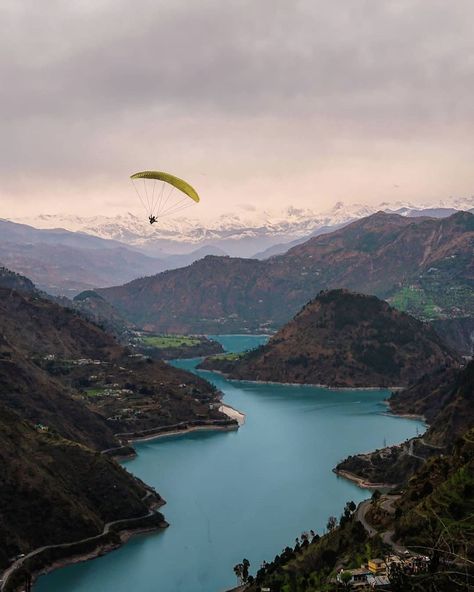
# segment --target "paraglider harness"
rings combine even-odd
[[[154,171],[141,171],[130,176],[133,186],[143,206],[146,210],[150,225],[156,223],[158,219],[165,215],[174,214],[200,201],[199,196],[194,188],[185,181],[166,172]],[[134,180],[143,180],[143,190],[142,194],[135,185]],[[162,183],[155,192],[155,185],[158,180]],[[174,196],[172,194],[174,189],[178,190]]]

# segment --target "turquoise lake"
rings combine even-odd
[[[170,525],[165,531],[135,538],[122,548],[96,560],[67,567],[41,578],[34,589],[38,592],[220,592],[237,584],[232,567],[246,556],[250,561],[253,574],[263,561],[271,559],[305,530],[323,531],[330,515],[339,516],[347,500],[360,501],[371,494],[336,475],[331,470],[345,456],[400,442],[425,429],[421,422],[386,415],[384,400],[388,393],[384,390],[352,391],[300,386],[287,386],[228,381],[216,373],[195,371],[223,390],[225,402],[247,414],[245,425],[235,432],[203,432],[161,439],[136,445],[138,457],[123,464],[128,470],[155,487],[168,503],[161,509]],[[241,351],[264,342],[265,336],[217,336],[227,351]],[[180,360],[174,365],[194,371],[198,360]]]

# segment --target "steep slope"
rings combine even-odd
[[[282,255],[264,261],[214,257],[207,257],[185,268],[134,281],[124,286],[104,289],[98,291],[130,320],[154,330],[200,332],[253,331],[279,327],[319,290],[343,287],[389,299],[399,308],[415,314],[422,319],[470,316],[474,313],[474,215],[462,211],[444,219],[411,218],[379,212],[334,232],[313,238]]]
[[[157,494],[149,494],[145,486],[113,461],[81,445],[35,428],[0,404],[0,465],[2,469],[2,485],[0,489],[0,569],[6,567],[14,557],[21,553],[25,554],[38,547],[74,541],[100,534],[107,522],[123,519],[143,517],[150,512],[151,503],[161,501]],[[162,515],[157,515],[158,522],[163,522]]]
[[[388,447],[374,452],[352,455],[338,464],[336,468],[337,473],[347,477],[354,476],[366,482],[396,484],[404,483],[417,469],[422,467],[428,460],[440,454],[450,452],[458,439],[468,430],[474,426],[474,360],[464,368],[448,368],[435,370],[425,375],[411,387],[393,394],[389,400],[390,409],[395,413],[403,415],[422,415],[430,426],[427,432],[421,437],[414,438],[400,445]]]
[[[448,319],[439,319],[430,323],[446,344],[460,353],[465,356],[474,356],[474,316],[470,317],[464,317]]]
[[[208,358],[200,367],[220,369],[234,378],[292,383],[321,384],[338,387],[395,386],[408,385],[431,370],[455,364],[457,357],[442,342],[433,329],[408,315],[392,308],[385,302],[375,297],[351,293],[345,290],[333,290],[321,293],[304,307],[292,320],[273,336],[267,344],[233,361],[222,358]]]
[[[94,291],[83,291],[80,296],[76,297],[72,300],[64,296],[54,296],[37,288],[31,280],[24,276],[5,268],[0,268],[0,288],[4,288],[10,290],[14,290],[21,293],[34,294],[40,299],[47,300],[78,313],[84,318],[98,325],[123,343],[128,343],[130,335],[130,331],[134,328],[132,324],[127,321],[106,301]]]
[[[427,462],[409,481],[403,495],[397,505],[399,518],[394,522],[395,538],[402,539],[407,546],[421,546],[430,551],[436,547],[441,558],[445,552],[447,558],[451,560],[453,552],[472,561],[474,557],[474,540],[472,535],[474,527],[474,430],[472,427],[459,436],[449,454],[439,455]]]
[[[30,295],[18,292],[12,292],[0,287],[0,329],[4,337],[14,343],[17,350],[33,355],[44,356],[50,354],[54,354],[64,358],[99,357],[113,358],[121,355],[122,349],[113,338],[102,330],[96,325],[87,321],[76,314],[71,310],[44,299],[34,293]]]
[[[56,350],[71,354],[73,350],[78,355],[79,349],[73,346],[73,335],[64,331],[64,338],[60,331],[53,329],[49,330],[45,318],[40,316],[45,307],[51,316],[61,311],[60,307],[42,301],[39,309],[35,307],[36,300],[28,307],[29,297],[15,292],[0,289],[0,402],[14,410],[21,416],[35,424],[40,423],[46,425],[65,437],[99,449],[117,446],[118,442],[104,420],[89,410],[82,404],[72,398],[72,391],[68,389],[56,378],[39,368],[30,356],[40,357],[39,352],[43,351],[52,356]],[[73,319],[74,315],[65,312],[64,316]],[[106,347],[115,345],[106,340]],[[28,339],[31,331],[31,343]],[[91,351],[92,345],[86,348]],[[15,315],[19,309],[19,317]]]
[[[158,361],[154,362],[121,346],[98,326],[80,317],[72,311],[40,297],[37,292],[22,293],[0,287],[0,401],[34,424],[41,423],[65,437],[98,449],[106,449],[120,446],[114,433],[157,429],[187,421],[226,421],[226,417],[211,405],[218,395],[209,383],[193,375]]]
[[[91,290],[82,292],[78,295],[70,302],[65,303],[64,306],[71,307],[81,315],[97,324],[108,332],[116,337],[121,343],[129,343],[131,332],[135,327],[123,318],[114,307],[95,291]]]
[[[472,429],[467,431],[448,455],[439,455],[431,460],[414,475],[399,496],[374,496],[370,502],[363,502],[357,511],[351,511],[356,506],[348,503],[340,517],[338,525],[321,536],[317,534],[310,538],[306,532],[293,548],[288,547],[272,561],[263,563],[245,589],[249,592],[257,592],[263,589],[308,592],[319,590],[334,592],[355,587],[337,582],[335,576],[342,571],[361,567],[374,557],[385,558],[390,562],[394,553],[399,556],[398,569],[387,570],[391,590],[395,592],[469,592],[474,584],[472,564],[474,557],[473,533],[474,523],[474,433]],[[429,569],[410,569],[410,552],[429,557]],[[363,587],[362,575],[367,569],[358,570],[360,589],[373,589],[367,585]],[[381,582],[380,589],[387,589]]]
[[[474,361],[470,361],[464,369],[448,369],[444,371],[440,370],[426,375],[410,388],[392,395],[389,401],[390,407],[393,412],[399,414],[416,414],[423,415],[431,426],[425,435],[424,440],[436,445],[448,446],[452,443],[474,424]]]
[[[146,329],[177,333],[184,332],[206,333],[214,330],[234,332],[242,328],[252,329],[255,317],[260,317],[259,302],[268,297],[271,284],[264,280],[264,263],[255,260],[208,256],[186,268],[165,272],[151,278],[144,278],[118,288],[96,290],[126,317]]]
[[[27,278],[4,267],[0,267],[0,287],[10,290],[16,290],[22,292],[31,293],[37,291],[32,281]]]

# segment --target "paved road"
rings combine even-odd
[[[415,454],[413,450],[414,446],[414,439],[410,440],[408,451],[407,454],[424,462],[426,461],[426,458],[420,456]]]
[[[394,515],[395,511],[394,504],[402,496],[398,495],[392,495],[388,496],[383,496],[381,499],[379,504],[382,509],[388,513],[392,515]]]
[[[371,500],[367,500],[360,503],[356,511],[356,518],[363,525],[370,538],[374,536],[379,532],[366,520],[366,515],[371,506]],[[404,554],[407,549],[403,546],[398,544],[393,540],[394,532],[393,530],[388,530],[383,532],[379,533],[382,539],[384,543],[388,545],[398,554]],[[393,515],[395,511],[394,504],[399,498],[401,496],[382,496],[380,503],[380,507],[384,510]]]
[[[371,500],[367,500],[360,503],[356,511],[356,519],[361,522],[365,529],[371,538],[377,534],[377,530],[368,523],[366,519],[366,514],[371,506]]]
[[[400,555],[404,555],[407,550],[407,548],[397,543],[393,540],[394,532],[393,530],[388,530],[382,533],[381,537],[384,543],[390,546],[394,551]]]
[[[56,549],[66,549],[74,546],[80,543],[89,542],[98,539],[105,534],[109,533],[111,528],[116,525],[127,525],[139,519],[147,518],[153,516],[156,510],[152,509],[145,515],[138,517],[113,521],[106,523],[103,530],[100,534],[85,538],[78,541],[53,545],[49,545],[38,548],[27,554],[14,562],[8,569],[3,572],[0,587],[0,591],[4,590],[9,579],[15,571],[21,567],[25,561],[32,557],[36,556],[47,550]],[[145,501],[154,492],[148,491],[141,501]]]

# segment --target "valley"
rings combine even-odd
[[[14,2],[0,2],[0,55],[2,119],[0,173],[0,592],[474,592],[474,171],[473,167],[474,9],[473,1],[241,1],[112,0],[68,2]]]
[[[136,280],[125,285],[98,290],[99,294],[117,309],[129,321],[153,330],[181,333],[249,333],[274,331],[280,327],[321,290],[344,287],[353,291],[374,295],[399,305],[401,309],[423,320],[469,317],[474,315],[473,277],[474,215],[467,212],[460,212],[443,219],[413,218],[378,212],[333,232],[312,238],[283,254],[264,260],[208,256],[187,267]],[[179,300],[174,297],[175,293],[181,294]]]
[[[47,528],[25,513],[26,522],[0,519],[0,530],[6,541],[0,560],[4,571],[2,592],[13,592],[43,571],[120,547],[135,532],[158,530],[159,534],[135,541],[91,565],[106,565],[105,572],[82,563],[40,578],[37,590],[83,592],[98,585],[105,590],[127,590],[130,582],[121,570],[140,575],[140,589],[151,591],[157,580],[171,590],[207,590],[232,586],[232,569],[242,557],[250,558],[253,574],[246,584],[285,590],[288,572],[305,592],[316,582],[330,590],[337,570],[353,570],[355,562],[412,545],[427,544],[427,525],[420,521],[421,535],[409,529],[422,506],[438,507],[450,488],[456,492],[456,512],[447,511],[455,529],[469,510],[472,401],[471,322],[473,214],[459,213],[438,220],[378,213],[293,247],[288,253],[263,260],[210,256],[179,270],[169,271],[116,288],[83,291],[72,300],[47,294],[27,278],[2,267],[0,271],[0,411],[7,480],[0,499],[0,508],[26,508],[48,519]],[[396,490],[395,498],[378,497],[355,508],[377,488]],[[280,548],[297,535],[299,543],[279,556]],[[175,557],[191,553],[185,573]],[[26,454],[16,463],[11,441]],[[292,308],[311,290],[317,291],[292,313]],[[78,512],[75,528],[65,531],[74,511]],[[427,485],[428,470],[439,476]],[[331,518],[346,504],[341,520]],[[309,528],[318,533],[309,540],[304,534]],[[254,569],[277,552],[277,559]],[[330,289],[332,282],[353,288]],[[357,292],[358,286],[379,296]],[[40,510],[27,500],[37,498]]]
[[[136,539],[118,551],[88,564],[74,565],[39,579],[38,592],[54,592],[65,588],[73,592],[85,592],[97,586],[105,592],[109,590],[126,591],[129,580],[127,574],[133,573],[135,585],[145,592],[154,591],[159,584],[165,590],[184,592],[188,590],[204,591],[231,588],[236,582],[232,568],[244,555],[257,567],[264,558],[272,557],[304,530],[311,528],[322,534],[328,517],[338,512],[350,498],[357,502],[367,497],[368,493],[330,471],[338,460],[352,451],[371,449],[384,442],[397,443],[414,435],[417,429],[423,429],[423,423],[384,415],[384,390],[358,391],[338,391],[300,386],[256,385],[244,382],[228,381],[218,374],[196,370],[198,375],[209,380],[224,393],[223,401],[247,414],[245,424],[237,431],[226,433],[195,433],[136,444],[138,456],[123,466],[157,489],[167,501],[163,511],[170,526],[165,532],[149,537]],[[260,344],[264,338],[256,336],[218,336],[227,351]],[[180,360],[174,363],[181,368],[194,369],[198,360]],[[186,557],[186,571],[182,567],[181,557]]]

